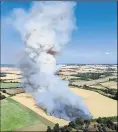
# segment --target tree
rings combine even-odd
[[[53,127],[54,132],[59,132],[59,124],[57,124],[59,123],[55,124],[54,129]]]
[[[98,124],[102,123],[102,120],[100,116],[96,121],[98,122],[96,123],[100,123]]]
[[[69,122],[69,126],[73,128],[77,127],[76,126],[75,122],[74,121],[70,121],[72,122]]]
[[[60,128],[59,132],[70,132],[72,130],[70,126],[65,125],[64,127]],[[54,132],[55,132],[55,131],[54,130]]]
[[[111,125],[115,125],[114,124],[109,118],[106,123]]]
[[[4,93],[6,93],[6,90],[1,91]]]
[[[87,88],[87,87],[86,83],[84,86],[83,84],[83,88]]]
[[[118,124],[115,124],[115,130],[118,131]]]
[[[102,128],[99,124],[98,127],[99,132],[103,132]]]
[[[95,123],[94,126],[95,129],[97,127]]]
[[[115,95],[115,99],[118,100],[118,90]]]
[[[115,124],[111,125],[111,129],[114,130],[115,130],[115,125],[113,125]]]
[[[68,126],[65,128],[65,132],[71,132],[72,130],[72,128]],[[63,132],[63,131],[62,130],[62,132]]]
[[[89,132],[88,128],[86,128],[88,127],[84,128],[83,132]]]
[[[107,132],[107,130],[105,126],[102,127],[102,128],[104,132]]]
[[[90,126],[90,120],[84,120],[85,125],[86,124],[89,124]]]
[[[52,132],[50,125],[49,127],[48,125],[47,130],[46,132]]]
[[[4,95],[0,95],[0,100],[7,98],[4,96]]]
[[[111,129],[111,125],[109,124],[107,124],[107,126],[110,130]]]
[[[83,124],[84,126],[84,120],[80,118],[77,118],[75,121],[75,123],[82,126]]]

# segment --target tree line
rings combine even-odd
[[[52,128],[49,126],[47,128],[47,132],[73,132],[71,131],[80,132],[80,131],[87,132],[93,131],[102,132],[107,132],[111,130],[113,131],[117,131],[118,129],[118,124],[115,124],[114,121],[117,121],[118,117],[118,116],[116,117],[106,117],[108,118],[104,117],[102,118],[100,117],[96,119],[89,120],[85,120],[81,118],[77,118],[76,120],[72,121],[69,122],[69,124],[62,127],[60,127],[58,123]]]

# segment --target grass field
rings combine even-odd
[[[44,125],[41,121],[39,117],[38,115],[37,117],[37,114],[28,108],[24,106],[10,98],[8,98],[1,101],[1,131],[9,131],[14,130],[19,128],[23,128],[23,127],[35,124],[42,124]]]
[[[20,83],[0,83],[1,87],[0,88],[13,88],[21,86],[20,85]]]

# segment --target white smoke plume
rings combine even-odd
[[[55,57],[63,48],[66,44],[70,41],[72,32],[76,27],[75,23],[74,10],[76,3],[74,2],[49,2],[34,2],[31,8],[27,11],[20,9],[15,9],[12,15],[13,20],[13,24],[20,34],[24,42],[25,46],[25,52],[23,56],[24,57],[20,62],[20,67],[23,74],[24,82],[23,81],[25,92],[31,92],[38,105],[47,112],[47,114],[56,116],[56,117],[65,119],[66,120],[73,120],[78,117],[81,117],[89,119],[91,118],[91,114],[89,112],[87,108],[83,103],[81,98],[75,94],[71,92],[68,86],[69,82],[62,80],[57,76],[55,75],[56,69],[56,61]]]

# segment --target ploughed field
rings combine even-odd
[[[18,129],[31,125],[35,125],[37,124],[42,126],[41,130],[44,131],[47,129],[47,125],[49,124],[46,124],[47,122],[45,124],[44,120],[40,119],[40,116],[35,113],[35,112],[24,106],[14,100],[10,98],[8,98],[1,101],[1,126],[0,124],[1,128],[1,131],[9,131]]]

